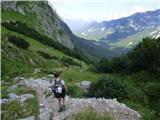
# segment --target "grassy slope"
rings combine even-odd
[[[153,29],[148,29],[141,32],[139,32],[133,35],[127,37],[127,38],[119,40],[120,41],[114,42],[109,42],[109,44],[111,47],[112,48],[122,47],[127,48],[131,48],[138,44],[138,43],[142,41],[142,38],[144,38],[150,34],[152,30],[153,31],[155,28],[151,28]],[[129,43],[133,42],[132,43],[132,44]]]
[[[21,34],[14,32],[8,30],[3,27],[2,28],[2,36],[9,35],[14,35],[18,37],[20,37],[24,39],[28,42],[30,43],[30,48],[27,50],[20,49],[16,47],[13,45],[11,46],[14,46],[13,49],[17,49],[18,51],[19,52],[25,56],[29,56],[33,59],[38,61],[39,63],[39,65],[35,67],[41,68],[42,66],[42,69],[62,68],[64,67],[60,61],[59,60],[63,57],[68,57],[72,59],[77,63],[81,64],[82,68],[71,66],[70,65],[69,71],[70,71],[69,73],[79,70],[80,71],[82,70],[83,71],[85,70],[86,71],[88,67],[87,66],[85,63],[77,59],[71,57],[67,55],[66,55],[60,51],[59,51],[55,49],[42,44],[35,40],[31,38],[25,36]],[[54,60],[46,60],[40,56],[35,52],[39,50],[42,51],[49,54],[49,55],[54,56],[58,58],[58,60],[52,59]],[[91,78],[89,77],[85,78],[87,77],[82,76],[83,72],[82,72],[77,72],[73,74],[79,74],[81,75],[77,75],[76,78],[71,78],[74,79],[85,79]],[[7,41],[6,40],[2,40],[2,51],[4,46],[5,49],[7,47],[3,44],[5,43],[6,45],[8,44],[12,44]],[[89,73],[85,73],[86,75],[91,74],[91,76],[95,76],[97,76],[96,75]],[[2,54],[2,58],[6,56]],[[64,73],[67,74],[68,74],[68,72]],[[6,52],[8,50],[7,48]],[[11,51],[14,52],[14,51],[15,50]],[[3,37],[1,38],[3,39]],[[62,75],[64,76],[66,75]],[[94,77],[91,77],[92,78]]]
[[[73,33],[76,35],[82,38],[89,40],[93,40],[98,41],[106,35],[106,32],[100,32],[102,31],[98,32],[88,33],[87,36],[81,35],[82,32]]]
[[[2,27],[2,67],[7,69],[3,72],[2,80],[8,81],[8,85],[2,85],[3,92],[2,95],[3,98],[6,98],[8,94],[7,89],[8,87],[12,85],[12,77],[18,76],[22,76],[26,77],[30,76],[34,77],[38,77],[42,76],[47,75],[55,70],[60,70],[62,73],[61,78],[65,80],[70,90],[73,97],[82,97],[83,93],[81,89],[79,89],[76,85],[77,82],[83,80],[96,80],[103,76],[101,75],[103,74],[92,74],[94,73],[88,71],[89,66],[82,61],[79,60],[71,57],[53,48],[47,46],[40,43],[36,40],[25,36],[16,32],[10,31]],[[3,115],[3,119],[10,119],[10,115],[11,116],[16,119],[19,118],[26,117],[29,115],[33,115],[37,117],[37,111],[38,109],[36,99],[31,100],[27,101],[26,105],[27,106],[23,108],[33,112],[29,113],[23,112],[19,112],[23,109],[21,108],[19,103],[15,101],[11,103],[6,105],[2,105],[3,110],[7,110],[9,111],[4,114]],[[13,35],[22,38],[26,41],[30,43],[30,47],[27,50],[18,48],[7,40],[6,41],[5,36],[12,35]],[[60,60],[63,57],[68,57],[74,61],[75,62],[81,65],[82,66],[71,65],[67,68],[64,66]],[[45,59],[42,57],[35,51],[40,50],[50,55],[50,56],[54,56],[58,58],[49,60]],[[29,60],[30,59],[32,59],[37,64],[31,64]],[[39,69],[42,70],[38,73],[33,72],[35,69]],[[20,90],[21,95],[23,93],[30,93],[21,91]],[[28,107],[32,105],[33,103],[35,107]],[[13,109],[9,106],[14,106],[14,109]],[[13,110],[16,110],[16,112],[12,113]],[[18,117],[15,116],[15,114],[18,114]],[[14,92],[17,93],[16,91],[20,91],[17,90]],[[21,89],[19,86],[18,89]]]

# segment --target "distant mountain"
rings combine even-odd
[[[149,11],[142,13],[137,13],[132,15],[128,17],[123,18],[109,21],[104,21],[100,23],[97,23],[87,26],[81,33],[77,33],[78,36],[88,39],[99,40],[114,41],[118,41],[122,39],[124,39],[131,35],[135,34],[139,32],[141,32],[147,29],[151,29],[156,28],[159,26],[160,26],[160,9],[153,11]]]
[[[72,31],[72,32],[76,33],[74,32],[80,32],[78,31],[83,30],[87,25],[88,27],[89,21],[78,20],[74,20],[68,19],[66,20],[64,20],[69,27]]]

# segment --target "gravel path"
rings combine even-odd
[[[60,113],[56,112],[58,111],[58,108],[57,99],[52,96],[46,97],[46,91],[49,92],[50,90],[48,86],[50,85],[50,84],[49,80],[44,80],[44,78],[42,79],[31,79],[22,81],[21,84],[25,84],[27,86],[32,88],[36,90],[38,97],[40,105],[40,119],[43,120],[47,120],[51,119],[56,120],[62,120],[66,117],[70,116],[88,107],[92,107],[95,111],[102,113],[102,114],[108,112],[112,114],[117,120],[139,120],[141,116],[140,115],[139,113],[131,109],[124,104],[123,103],[119,103],[116,99],[108,99],[98,98],[100,99],[92,98],[81,99],[77,98],[69,98],[69,96],[66,96],[66,110]]]

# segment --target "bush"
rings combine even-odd
[[[91,84],[90,88],[89,89],[89,96],[96,97],[114,98],[116,98],[120,100],[122,100],[126,98],[127,98],[128,94],[128,90],[127,90],[126,86],[116,81],[111,80],[111,79],[103,77],[103,78],[99,80],[92,83]]]
[[[96,66],[97,71],[100,72],[106,73],[121,72],[121,73],[124,72],[124,73],[141,71],[143,70],[147,70],[151,72],[158,73],[159,75],[160,71],[160,51],[160,38],[156,39],[146,38],[144,38],[142,42],[139,44],[127,54],[126,55],[122,55],[118,57],[112,58],[111,60],[105,59],[107,58],[102,58],[98,64]]]
[[[68,94],[72,97],[82,97],[83,95],[83,90],[73,83],[69,83],[71,84],[67,84],[68,90]]]
[[[62,59],[61,57],[61,62],[66,66],[72,65],[81,66],[81,65],[73,61],[75,60],[72,59],[67,57],[63,57]]]
[[[109,73],[113,72],[112,68],[111,63],[108,59],[104,58],[102,58],[96,66],[97,72],[106,73],[106,72]]]
[[[151,107],[152,108],[156,111],[157,117],[159,112],[160,114],[160,108],[159,110],[160,106],[160,100],[159,102],[160,98],[160,83],[151,83],[149,84],[148,85],[146,89],[146,92],[145,92],[148,98],[149,102],[149,104]]]
[[[37,51],[37,53],[41,56],[46,59],[58,59],[58,58],[54,56],[50,56],[49,54],[42,51]]]
[[[146,38],[144,38],[142,42],[139,44],[130,52],[128,54],[129,59],[132,61],[132,71],[148,70],[151,71],[158,73],[160,72],[160,53],[159,55],[160,51],[160,38],[156,39]]]
[[[17,38],[16,36],[8,36],[8,41],[9,41],[15,45],[20,48],[26,49],[31,46],[30,45],[28,42],[21,38]]]

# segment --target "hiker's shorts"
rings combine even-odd
[[[55,97],[58,98],[65,98],[65,90],[63,90],[61,94],[57,93],[54,92]]]

